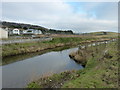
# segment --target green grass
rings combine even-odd
[[[58,74],[54,74],[50,76],[46,76],[41,78],[36,81],[34,81],[28,84],[27,88],[34,88],[32,87],[36,88],[37,85],[37,87],[48,88],[57,88],[61,87],[64,83],[64,82],[68,82],[67,81],[75,79],[77,74],[76,75],[76,71],[64,71],[66,72],[62,72]]]
[[[29,88],[43,88],[41,87],[37,84],[38,83],[33,82],[31,83],[26,87]]]
[[[98,37],[96,36],[92,37],[94,36],[85,35],[87,36],[79,37],[57,37],[52,39],[54,40],[48,41],[43,41],[41,42],[37,41],[33,42],[19,43],[10,44],[2,45],[2,55],[3,57],[15,55],[26,53],[34,52],[39,51],[46,49],[49,49],[54,48],[60,46],[72,45],[76,45],[82,42],[84,42],[92,40],[99,40],[103,38],[105,36],[100,37],[98,35]],[[105,37],[108,38],[110,38],[110,35],[106,35]],[[112,38],[112,35],[111,36]]]
[[[10,44],[2,45],[2,55],[3,57],[8,56],[20,54],[26,53],[39,51],[42,50],[51,48],[55,48],[57,46],[65,46],[67,44],[72,45],[76,45],[76,44],[81,42],[82,41],[87,39],[83,39],[79,37],[69,37],[67,38],[52,38],[54,39],[50,41],[46,41],[40,42],[39,41],[35,42],[22,43],[18,43]]]
[[[42,79],[44,78],[40,78],[39,80],[33,82],[37,83],[32,87],[36,87],[36,84],[40,87],[45,88],[46,88],[46,85],[50,87],[48,88],[56,88],[54,87],[63,88],[117,88],[118,70],[118,56],[117,43],[115,42],[113,42],[106,45],[104,44],[98,46],[94,46],[90,48],[87,48],[88,52],[90,49],[94,55],[94,57],[90,56],[86,59],[88,59],[86,67],[84,69],[72,72],[69,72],[69,74],[65,72],[62,73],[64,74],[53,74],[52,76]],[[102,53],[106,50],[108,50],[106,54],[104,54]],[[49,80],[51,80],[54,82],[49,82]],[[62,83],[62,85],[59,85],[59,83]],[[113,57],[108,57],[111,56]],[[96,49],[97,47],[97,51]],[[41,81],[41,85],[40,83]],[[31,88],[30,86],[29,88]],[[28,85],[29,87],[29,84]]]
[[[51,49],[45,50],[38,52],[28,53],[14,56],[11,57],[13,58],[8,57],[2,58],[2,61],[4,62],[0,62],[0,65],[4,65],[8,64],[19,61],[29,58],[39,55],[49,52],[54,51],[60,51],[74,47],[75,46],[65,46],[63,47],[59,47]]]
[[[100,52],[96,54],[96,55],[93,59],[93,57],[89,59],[86,67],[82,72],[84,72],[84,74],[82,74],[82,73],[78,71],[78,72],[81,76],[78,78],[74,80],[68,82],[63,85],[62,87],[64,88],[68,87],[66,88],[115,88],[119,87],[117,86],[118,70],[117,72],[118,68],[118,63],[117,59],[118,61],[117,51],[117,47],[115,43],[111,43],[113,44],[108,44],[107,47],[106,47],[103,49],[101,50],[104,50],[108,49],[109,56],[110,55],[114,57],[110,58],[105,58]],[[100,58],[101,58],[102,58],[101,60]],[[99,62],[99,58],[100,60]]]
[[[79,37],[69,37],[65,38],[53,38],[53,40],[49,41],[43,41],[41,42],[37,41],[33,42],[21,43],[8,44],[0,46],[1,48],[2,46],[2,54],[3,60],[1,65],[3,65],[9,63],[9,62],[5,61],[4,61],[6,57],[16,56],[19,55],[24,54],[33,53],[41,51],[44,51],[52,49],[59,47],[63,47],[63,48],[70,45],[71,46],[77,45],[79,43],[86,40],[87,39],[83,39]],[[9,61],[11,60],[8,61],[13,62],[14,62],[13,60]],[[60,48],[57,49],[60,50]]]
[[[70,43],[79,42],[83,40],[85,40],[85,39],[78,37],[66,37],[62,38],[53,38],[53,40],[51,41],[45,41],[42,43]]]

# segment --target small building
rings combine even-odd
[[[38,30],[38,34],[42,34],[42,31],[40,30]]]
[[[13,34],[19,35],[20,34],[20,30],[16,28],[17,29],[13,29]]]
[[[9,30],[9,35],[20,35],[20,30],[16,28],[14,29]]]
[[[29,29],[25,30],[23,30],[23,34],[32,34],[30,35],[37,34],[42,34],[41,30]]]
[[[8,38],[8,29],[6,28],[7,29],[0,28],[0,38]]]

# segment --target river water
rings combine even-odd
[[[71,49],[59,50],[59,49],[56,51],[50,51],[46,53],[39,55],[37,53],[37,56],[32,55],[32,58],[29,54],[17,56],[15,57],[8,58],[5,60],[9,60],[9,58],[11,63],[3,66],[0,66],[0,70],[2,67],[2,87],[5,88],[22,88],[26,87],[26,86],[29,82],[38,78],[43,75],[49,75],[51,73],[59,73],[68,70],[76,70],[83,69],[83,67],[79,64],[69,58],[69,53],[78,50],[78,48],[69,48]],[[104,44],[105,42],[98,42],[97,44],[93,43],[92,43],[88,45],[89,47],[97,45]],[[15,61],[15,58],[17,62],[12,63],[11,59],[13,59],[13,61]],[[112,41],[107,41],[106,43],[107,43],[111,42]],[[19,59],[23,59],[21,60],[19,62]],[[111,40],[113,41],[117,41],[115,40]],[[85,46],[81,47],[84,48],[84,47]],[[22,58],[26,57],[25,58],[25,59]]]
[[[29,58],[9,64],[2,66],[2,87],[5,88],[21,88],[26,87],[27,83],[28,83],[33,80],[43,75],[46,75],[52,73],[58,73],[68,70],[76,70],[84,68],[79,64],[75,62],[69,58],[69,53],[73,51],[75,51],[79,48],[71,48],[69,49],[68,49],[60,51],[53,51],[45,53],[41,55],[34,56]],[[12,57],[11,58],[12,60]]]

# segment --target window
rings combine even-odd
[[[29,30],[29,31],[26,32],[33,32]]]

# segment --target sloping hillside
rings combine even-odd
[[[26,29],[30,29],[28,28],[32,29],[36,29],[41,30],[43,34],[47,33],[54,34],[73,34],[73,31],[71,30],[61,30],[49,29],[41,26],[28,24],[21,23],[9,22],[3,21],[2,23],[2,27],[6,27],[14,29],[13,28],[23,29],[21,30]]]

